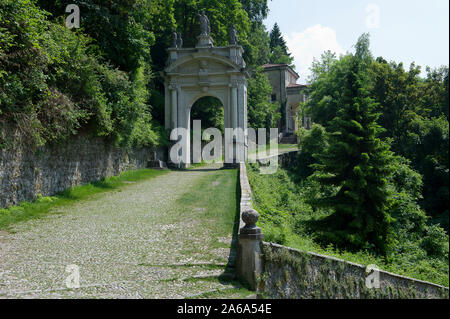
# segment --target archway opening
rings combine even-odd
[[[196,101],[191,108],[190,115],[190,127],[191,149],[191,163],[195,163],[199,161],[197,154],[197,158],[193,148],[194,146],[193,139],[198,137],[201,142],[201,149],[203,150],[205,145],[209,143],[212,139],[206,140],[202,139],[204,131],[210,128],[214,128],[219,130],[223,138],[225,129],[225,115],[224,106],[218,98],[211,96],[204,96]],[[217,161],[222,161],[223,147],[222,145],[222,154],[215,154],[212,149],[209,155]],[[194,120],[201,121],[201,132],[195,132],[194,127]]]

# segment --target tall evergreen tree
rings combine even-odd
[[[277,23],[275,23],[273,28],[270,34],[270,49],[271,53],[270,62],[275,63],[286,64],[291,65],[293,61],[293,57],[290,56],[292,55],[288,52],[288,48],[286,42],[283,37],[281,33],[280,29]]]
[[[346,75],[345,85],[342,89],[341,107],[337,115],[330,124],[329,130],[329,146],[323,154],[318,156],[319,164],[313,165],[316,169],[315,178],[325,185],[336,186],[337,192],[329,196],[325,196],[314,202],[315,206],[329,208],[333,213],[319,222],[323,237],[327,241],[337,245],[355,249],[374,249],[377,253],[385,254],[392,243],[391,217],[388,212],[390,198],[387,186],[387,179],[392,172],[389,162],[392,158],[392,153],[389,149],[389,145],[377,138],[382,129],[377,123],[378,115],[375,111],[377,104],[369,96],[368,89],[369,85],[368,68],[372,60],[369,48],[369,36],[365,34],[359,38],[356,47],[356,53],[352,58],[350,70]]]
[[[274,51],[276,47],[280,47],[286,55],[288,55],[288,51],[286,43],[281,33],[281,31],[277,23],[275,23],[270,33],[270,47],[272,52]]]

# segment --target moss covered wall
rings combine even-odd
[[[260,279],[260,290],[265,298],[280,299],[373,299],[400,299],[449,298],[448,288],[382,271],[379,271],[379,278],[380,288],[366,288],[366,268],[360,265],[348,262],[335,258],[298,250],[268,243],[263,243],[264,261],[264,272]]]
[[[71,137],[68,141],[51,146],[50,145],[34,149],[28,145],[19,132],[10,127],[4,127],[0,132],[2,138],[0,140],[7,140],[8,144],[0,146],[0,207],[7,207],[18,204],[23,201],[31,201],[39,194],[46,196],[52,195],[67,188],[119,174],[125,170],[143,168],[147,167],[147,162],[154,157],[154,151],[150,148],[131,150],[125,150],[114,147],[112,143],[100,137],[92,137],[82,134]]]

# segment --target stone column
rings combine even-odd
[[[239,237],[239,244],[237,262],[237,269],[239,277],[249,283],[253,290],[257,290],[258,286],[258,278],[263,274],[263,265],[261,244],[264,236],[262,233],[260,228],[255,225],[259,217],[258,213],[252,209],[242,212],[242,219],[245,224],[245,226],[240,229],[238,239]]]
[[[233,84],[231,88],[231,105],[232,113],[232,128],[234,129],[238,127],[238,96],[237,85],[235,84]]]
[[[285,110],[285,120],[286,124],[285,131],[287,134],[289,131],[289,129],[290,113],[288,101],[286,101]]]
[[[171,97],[171,129],[176,129],[178,126],[178,114],[177,116],[178,108],[178,99],[177,88],[175,85],[171,85],[170,87]]]

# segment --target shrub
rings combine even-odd
[[[431,256],[442,257],[448,258],[449,248],[449,240],[448,236],[442,228],[437,225],[432,225],[427,227],[426,232],[426,237],[422,241],[421,245],[426,252]]]
[[[31,0],[5,0],[0,3],[0,122],[12,122],[22,133],[29,144],[35,148],[50,142],[57,142],[75,134],[82,129],[98,136],[104,136],[115,140],[118,145],[127,147],[155,145],[161,142],[159,129],[154,129],[150,112],[151,108],[147,103],[148,97],[147,84],[152,72],[137,56],[129,57],[133,68],[128,72],[119,71],[111,67],[108,61],[99,55],[92,40],[78,31],[72,31],[58,23],[47,20],[48,13],[40,9]],[[140,48],[148,45],[139,43]]]

